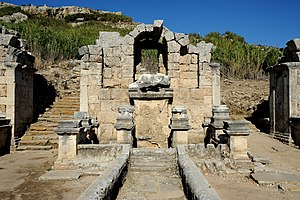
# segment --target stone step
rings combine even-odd
[[[173,148],[137,148],[133,149],[132,153],[133,157],[134,155],[143,156],[172,156],[176,156],[176,150]]]
[[[31,146],[27,145],[29,146],[20,146],[15,150],[19,151],[34,150],[49,150],[53,148],[54,147],[50,145],[44,146]]]
[[[177,168],[172,166],[173,167],[161,166],[146,166],[142,167],[138,166],[139,167],[131,166],[130,167],[130,171],[138,172],[142,172],[149,171],[147,172],[153,171],[157,173],[165,174],[166,171],[171,172],[169,171],[173,172],[177,171]]]
[[[36,140],[57,140],[58,138],[58,137],[53,131],[53,134],[49,135],[51,134],[47,135],[24,135],[22,138],[23,141]]]
[[[31,130],[26,133],[26,135],[34,136],[35,135],[50,135],[54,134],[53,127],[52,130],[39,131],[35,131]]]
[[[49,145],[49,140],[45,139],[43,140],[22,140],[19,142],[19,146],[44,146]]]

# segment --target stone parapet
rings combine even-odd
[[[126,176],[128,169],[128,165],[130,153],[130,145],[123,145],[122,151],[121,153],[109,167],[98,177],[77,199],[78,200],[95,199],[115,199],[117,195],[119,190],[122,186]]]
[[[182,145],[177,145],[178,164],[179,170],[182,179],[182,183],[186,194],[186,198],[191,199],[204,200],[208,199],[215,200],[220,200],[221,198],[208,182],[202,174],[186,152],[185,147]]]

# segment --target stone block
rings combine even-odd
[[[189,44],[188,47],[188,52],[189,54],[193,54],[197,55],[198,54],[197,47],[191,44]]]
[[[180,88],[197,88],[198,86],[198,79],[188,78],[190,79],[180,79]]]
[[[146,31],[146,27],[145,29],[146,25],[142,23],[138,25],[137,25],[135,29],[136,29],[140,32],[139,33]]]
[[[180,51],[181,45],[176,41],[170,41],[166,44],[168,44],[168,52],[171,53],[180,53]]]
[[[197,72],[193,72],[185,71],[184,72],[180,72],[180,78],[183,79],[197,79]]]
[[[184,37],[178,40],[178,43],[182,46],[187,46],[189,44],[189,40],[188,35],[184,35]]]
[[[121,58],[119,57],[105,57],[104,60],[105,65],[111,67],[120,66],[122,65],[121,60]]]
[[[138,29],[136,28],[127,35],[129,35],[133,37],[134,38],[136,38],[139,34],[140,33]]]
[[[124,43],[125,45],[123,46],[132,45],[134,44],[134,37],[133,37],[130,35],[126,35],[124,38]]]
[[[106,143],[108,143],[114,140],[116,141],[117,138],[113,138],[113,133],[115,128],[114,128],[113,124],[101,124],[100,122],[100,132],[98,138],[100,138],[100,141],[102,141]]]
[[[180,62],[169,62],[168,65],[169,72],[171,70],[175,71],[179,71],[180,68],[179,63]],[[180,57],[176,57],[179,55],[175,55],[175,57],[173,57],[173,60],[179,61],[178,58]],[[169,54],[172,55],[174,54]]]
[[[87,46],[83,46],[79,48],[78,52],[80,56],[82,56],[86,54],[89,54],[89,48]]]
[[[180,56],[179,63],[182,64],[190,64],[191,62],[191,55],[189,54],[185,54],[187,55]]]
[[[110,100],[111,98],[111,93],[110,89],[104,88],[105,89],[100,89],[99,94],[99,99],[102,100]]]
[[[180,59],[180,53],[170,53],[168,57],[169,60],[167,61],[170,63],[179,63]]]
[[[108,112],[112,111],[112,107],[111,100],[101,100],[101,105],[100,103],[101,107],[100,105],[100,110],[103,114],[103,111]]]
[[[134,46],[132,45],[123,45],[122,44],[121,49],[123,53],[124,54],[128,56],[128,55],[133,57],[134,53]]]
[[[167,42],[171,41],[175,39],[174,33],[168,29],[164,27],[162,35],[164,36]]]
[[[7,84],[3,83],[5,84],[0,84],[0,97],[7,97]]]
[[[154,20],[154,27],[159,27],[159,28],[163,27],[163,22],[165,21],[161,20]]]
[[[118,32],[100,32],[99,40],[98,41],[97,45],[101,46],[102,47],[115,47],[119,46],[122,42],[122,38]]]
[[[102,56],[98,55],[90,55],[90,62],[102,62]]]
[[[96,55],[100,55],[102,51],[102,48],[100,46],[96,45],[88,45],[88,50],[89,54]]]
[[[134,56],[124,56],[123,58],[122,56],[121,63],[122,61],[122,66],[131,66],[132,69],[134,65]]]
[[[113,78],[112,77],[112,68],[105,67],[103,70],[103,77],[107,79]]]
[[[152,32],[153,30],[153,25],[148,24],[146,25],[145,26],[145,31],[148,32]]]
[[[179,70],[169,70],[168,72],[168,76],[171,78],[179,78],[180,73]]]
[[[133,66],[129,65],[130,66],[125,65],[127,66],[122,66],[122,69],[123,77],[127,78],[131,78],[132,80],[133,74]],[[130,84],[132,82],[131,80]]]
[[[96,95],[92,95],[94,96],[89,96],[88,98],[88,102],[91,103],[98,103],[99,101],[99,97]]]
[[[244,136],[231,136],[230,139],[229,144],[230,148],[230,152],[234,159],[241,160],[247,160],[249,159],[247,153],[247,138]]]
[[[115,100],[120,99],[128,98],[128,91],[124,89],[114,88],[115,89],[111,89],[111,99]]]

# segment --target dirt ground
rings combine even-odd
[[[46,151],[35,151],[13,152],[10,154],[0,157],[0,200],[32,200],[75,199],[95,180],[96,176],[84,176],[77,180],[52,180],[42,181],[37,179],[49,170],[50,170],[54,162],[57,158],[57,150],[50,150]]]
[[[271,187],[265,186],[261,186],[252,180],[249,176],[241,174],[229,174],[222,177],[215,175],[205,174],[205,177],[212,186],[215,189],[222,199],[226,200],[237,199],[235,200],[244,199],[275,199],[281,200],[285,199],[293,200],[300,199],[300,187],[298,186],[296,191],[281,190],[276,185]],[[257,132],[252,132],[248,139],[248,144],[249,150],[254,156],[259,157],[266,158],[272,162],[267,168],[274,169],[285,172],[291,172],[299,176],[300,176],[300,150],[294,147],[286,145],[270,137],[266,134]]]

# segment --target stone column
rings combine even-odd
[[[251,131],[248,126],[249,122],[245,120],[240,120],[232,121],[234,120],[229,120],[224,122],[225,133],[229,135],[229,141],[230,153],[233,158],[233,159],[242,161],[245,160],[249,160],[249,158],[247,154],[247,135],[248,137]]]
[[[58,135],[59,139],[58,148],[58,157],[54,164],[53,168],[57,169],[68,168],[71,164],[72,160],[76,159],[77,153],[77,145],[80,137],[83,133],[84,129],[80,124],[81,124],[81,120],[65,120],[60,122],[58,127],[54,128],[54,132]]]
[[[220,64],[218,63],[211,63],[210,66],[212,69],[212,103],[213,107],[217,107],[221,104],[220,89]]]
[[[131,144],[131,147],[133,144],[133,137],[135,126],[134,122],[133,121],[133,114],[134,110],[133,106],[127,105],[123,105],[118,107],[119,116],[117,117],[115,127],[117,131],[117,143],[122,144]]]
[[[186,108],[182,106],[174,106],[172,110],[172,117],[170,121],[170,125],[169,126],[171,130],[171,134],[172,138],[171,137],[172,142],[171,146],[174,147],[179,144],[188,144],[188,130],[190,129],[189,120]]]

